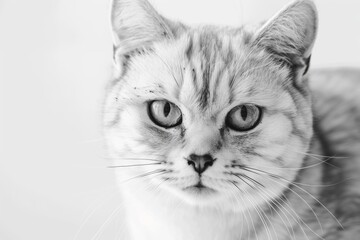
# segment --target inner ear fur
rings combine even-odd
[[[113,32],[114,50],[114,58],[115,64],[119,71],[122,72],[124,67],[131,56],[135,54],[142,54],[151,47],[152,44],[157,41],[174,38],[174,31],[171,29],[175,27],[175,24],[164,18],[154,9],[148,1],[144,0],[113,0],[111,12],[111,24]]]
[[[317,10],[312,0],[298,0],[288,5],[262,26],[255,34],[253,38],[253,47],[259,47],[264,48],[271,53],[275,60],[285,64],[287,64],[303,75],[307,72],[309,66],[311,55],[311,51],[315,41],[318,23]]]

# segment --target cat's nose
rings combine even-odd
[[[210,154],[200,155],[192,154],[187,158],[186,158],[188,165],[192,165],[195,171],[200,174],[204,172],[207,168],[213,165],[213,162],[217,159],[214,159]]]

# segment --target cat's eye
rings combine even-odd
[[[168,101],[164,100],[156,100],[149,103],[148,112],[150,119],[156,124],[160,126],[165,128],[169,128],[174,127],[178,125],[182,122],[182,114],[179,108],[174,104]]]
[[[250,130],[254,128],[260,123],[262,112],[261,113],[261,108],[255,105],[251,104],[244,104],[236,107],[231,110],[226,117],[226,118],[225,122],[228,127],[236,131],[246,131]]]

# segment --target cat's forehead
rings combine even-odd
[[[227,63],[231,63],[234,59],[234,54],[236,54],[236,46],[232,44],[236,42],[239,48],[247,42],[249,35],[244,32],[240,31],[236,32],[230,31],[225,31],[217,32],[212,30],[206,29],[199,30],[195,30],[187,32],[184,37],[187,38],[185,53],[188,61],[195,61],[193,60],[202,61],[203,66],[209,65],[213,65],[220,61],[223,61]]]
[[[253,97],[258,93],[264,93],[272,88],[277,87],[279,81],[275,81],[276,78],[283,78],[286,74],[276,71],[278,68],[264,51],[253,48],[249,42],[253,33],[243,30],[224,30],[201,28],[201,30],[196,29],[188,32],[175,41],[175,43],[170,43],[159,53],[163,59],[171,68],[172,72],[178,80],[178,84],[170,83],[163,88],[175,94],[179,101],[185,104],[196,107],[200,110],[212,109],[221,108],[237,101],[247,101],[248,98]]]
[[[193,31],[188,34],[184,55],[184,69],[186,74],[184,74],[179,96],[179,100],[186,105],[190,105],[197,110],[204,112],[215,111],[222,106],[228,105],[232,100],[232,96],[230,79],[236,75],[236,66],[238,63],[237,58],[237,53],[232,44],[234,40],[230,35],[226,34],[222,35],[211,31]]]
[[[253,33],[243,30],[215,29],[202,27],[184,33],[175,39],[155,44],[154,51],[147,56],[141,56],[133,61],[134,66],[129,83],[136,85],[136,89],[149,89],[158,95],[151,95],[150,98],[163,98],[185,106],[195,112],[199,111],[213,115],[225,108],[235,103],[257,103],[262,106],[261,101],[269,103],[275,92],[280,93],[277,89],[282,86],[277,79],[284,79],[287,74],[280,71],[278,66],[271,60],[265,51],[252,47],[250,42]]]

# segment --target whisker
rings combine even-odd
[[[332,164],[328,162],[329,160],[336,159],[347,159],[350,157],[340,156],[330,156],[315,154],[304,152],[297,151],[293,150],[290,151],[301,154],[305,156],[308,156],[314,159],[316,159],[320,161],[320,163],[316,163],[312,166],[316,166],[322,163],[323,163],[336,168],[340,168],[339,167]],[[321,158],[325,158],[326,159],[321,159]]]
[[[258,238],[258,236],[255,226],[254,221],[252,215],[249,210],[250,209],[246,209],[246,212],[251,221],[253,231],[255,235],[256,239],[256,240],[260,240]],[[241,198],[240,201],[245,202],[243,196],[245,194],[242,194],[238,195],[234,195],[236,200],[239,196]],[[228,181],[231,183],[241,192],[243,193],[244,191],[238,187],[234,181]],[[248,223],[247,226],[249,233],[250,231],[250,227]]]
[[[294,181],[293,183],[297,184],[298,185],[310,187],[332,187],[345,182],[349,180],[354,180],[358,178],[347,178],[345,179],[344,179],[340,181],[330,184],[307,184],[299,182]]]
[[[290,226],[292,231],[290,232],[289,228],[286,223],[286,222],[281,215],[278,210],[274,207],[271,205],[273,204],[277,207],[278,207],[281,212],[285,217],[287,221],[287,223],[290,223],[290,219],[288,217],[285,213],[282,207],[278,203],[274,201],[276,199],[272,199],[270,195],[265,191],[261,189],[260,188],[259,195],[260,193],[262,198],[267,204],[280,218],[285,227],[286,227],[287,231],[291,237],[292,240],[295,236],[295,233],[293,228],[292,225]],[[270,205],[268,202],[266,198],[266,195],[270,200]],[[291,215],[289,212],[287,213]],[[265,198],[264,196],[265,194]]]
[[[301,196],[293,190],[287,186],[282,184],[280,184],[284,187],[288,187],[286,188],[288,189],[303,201],[307,206],[313,214],[315,217],[319,225],[322,232],[324,232],[323,228],[321,224],[320,220],[315,212],[307,201]],[[322,239],[324,239],[316,233],[311,229],[310,229],[312,232]],[[278,181],[277,183],[279,183]]]
[[[256,212],[262,223],[264,227],[266,232],[269,239],[273,239],[271,234],[270,233],[268,224],[269,220],[269,219],[263,211],[254,204],[247,198],[247,201],[251,204],[253,208]],[[249,195],[247,191],[245,189],[243,190],[240,189],[234,181],[228,181],[230,182],[238,189],[243,193],[245,192],[247,194],[243,194],[244,196]],[[240,178],[240,179],[246,183],[246,181],[245,180]],[[268,221],[265,220],[264,216],[266,217]],[[273,229],[274,230],[274,229],[273,225],[271,225]],[[254,230],[256,233],[255,227]],[[276,233],[277,236],[277,234],[275,230],[274,232]]]
[[[337,223],[340,227],[344,229],[344,228],[337,218],[334,215],[325,205],[310,193],[295,183],[288,180],[287,179],[280,176],[269,173],[265,171],[260,170],[251,168],[246,166],[246,168],[252,169],[257,171],[262,172],[266,175],[264,176],[268,176],[273,177],[269,179],[279,179],[284,181],[296,187],[303,192],[307,194],[314,200],[324,208],[332,217]],[[313,210],[312,209],[302,197],[293,190],[291,188],[287,188],[303,200],[309,207],[313,212]],[[317,216],[314,212],[314,214],[317,219]],[[320,225],[321,226],[320,222],[318,221]],[[278,181],[277,183],[279,183]]]
[[[170,66],[159,54],[155,53],[155,54],[162,62],[167,68],[167,69],[171,75],[173,79],[178,87],[180,86],[179,83],[174,74],[173,71]]]
[[[291,184],[300,190],[307,194],[314,200],[324,208],[332,217],[342,229],[344,229],[343,225],[342,225],[332,212],[319,200],[310,193],[301,187],[294,183],[284,178],[281,178],[281,180],[283,180],[290,184]]]
[[[326,164],[335,168],[340,168],[337,166],[327,162],[328,161],[331,159],[327,159],[323,160],[318,158],[314,158],[320,161],[313,164],[308,165],[300,167],[278,167],[262,166],[262,167],[270,169],[279,169],[294,170],[298,170],[307,169],[318,166],[322,164]],[[235,164],[232,166],[237,166],[241,167],[245,165],[239,164]]]
[[[289,202],[288,198],[285,196],[284,195],[285,200],[281,198],[280,197],[277,201],[275,198],[273,202],[275,201],[277,206],[279,206],[279,208],[284,214],[284,210],[290,215],[299,226],[305,237],[309,240],[309,239],[302,226],[301,223],[305,226],[312,232],[314,232],[304,221],[295,211],[290,205]],[[289,210],[285,208],[284,207],[279,201],[280,201],[289,208]],[[293,231],[293,227],[291,227]],[[293,214],[290,213],[292,212]],[[286,218],[288,219],[287,216]]]
[[[350,157],[340,156],[331,156],[316,154],[303,152],[292,150],[291,151],[301,154],[309,156],[318,157],[322,158],[320,157],[335,159],[347,159]]]
[[[98,229],[94,235],[91,239],[92,240],[99,239],[99,238],[101,235],[104,229],[117,213],[120,211],[121,207],[122,206],[117,206],[119,207],[116,207],[110,215]]]
[[[165,179],[159,183],[159,184],[155,186],[155,189],[158,190],[160,186],[160,185],[169,180],[169,178],[167,178]],[[164,174],[166,173],[164,171],[164,173],[156,175],[157,176]]]
[[[155,163],[139,164],[124,165],[108,166],[108,168],[118,168],[131,167],[146,166],[156,165],[160,165],[164,163],[159,162],[161,163]]]
[[[129,157],[127,158],[108,158],[106,159],[113,160],[131,160],[138,161],[136,160],[141,161],[150,161],[163,162],[164,160],[149,158],[141,158]]]
[[[277,179],[285,180],[290,184],[292,184],[293,183],[280,176],[269,173],[268,172],[253,168],[245,166],[243,167],[244,169],[248,168],[254,171],[257,171],[265,174],[265,176],[270,176],[273,181],[275,181],[274,178]],[[314,215],[317,220],[318,224],[319,223],[321,230],[322,232],[323,230],[322,226],[318,217],[312,208],[306,200],[293,190],[287,186],[282,185],[285,187],[295,194],[297,196],[307,205]],[[279,183],[278,181],[277,183]]]
[[[239,164],[234,164],[231,166],[237,166],[244,170],[251,172],[258,175],[261,175],[261,173],[269,175],[275,178],[281,178],[281,176],[270,173],[259,169],[254,168]]]
[[[266,233],[268,237],[269,240],[271,236],[271,240],[273,239],[271,234],[270,233],[268,225],[263,216],[264,213],[264,216],[268,219],[266,220],[270,220],[268,218],[261,209],[254,204],[248,199],[249,202],[253,207],[257,213],[265,229]],[[245,190],[244,190],[246,194],[243,196],[246,196],[250,194]]]
[[[233,175],[237,177],[243,182],[249,186],[251,188],[255,190],[257,189],[252,185],[250,184],[246,181],[240,176],[233,173],[230,174]]]
[[[73,240],[77,240],[83,230],[95,213],[101,208],[105,205],[108,205],[109,203],[109,198],[112,199],[115,197],[113,196],[117,196],[117,192],[115,192],[108,190],[108,192],[104,194],[102,194],[100,201],[96,200],[92,205],[95,205],[93,206],[89,206],[87,210],[88,214],[86,214],[85,218],[82,220],[80,225],[76,232],[76,233],[72,239]],[[106,198],[104,196],[105,194]]]
[[[146,173],[138,175],[134,177],[132,177],[128,179],[121,182],[121,184],[122,184],[135,179],[141,178],[152,175],[157,173],[170,172],[170,170],[161,169],[157,169],[157,170],[150,171]]]
[[[243,190],[239,188],[237,184],[233,181],[228,180],[228,182],[232,183],[240,192],[243,192]],[[244,181],[243,178],[242,180]]]
[[[262,187],[265,188],[265,186],[256,180],[250,177],[245,174],[243,174],[243,178],[244,177],[249,180]]]
[[[250,177],[245,174],[239,173],[235,173],[231,172],[230,174],[231,174],[239,178],[243,181],[249,185],[250,186],[246,181],[244,181],[244,179],[241,178],[243,177],[256,184],[264,188],[265,188],[265,186],[256,180]],[[253,187],[252,184],[251,187]]]

